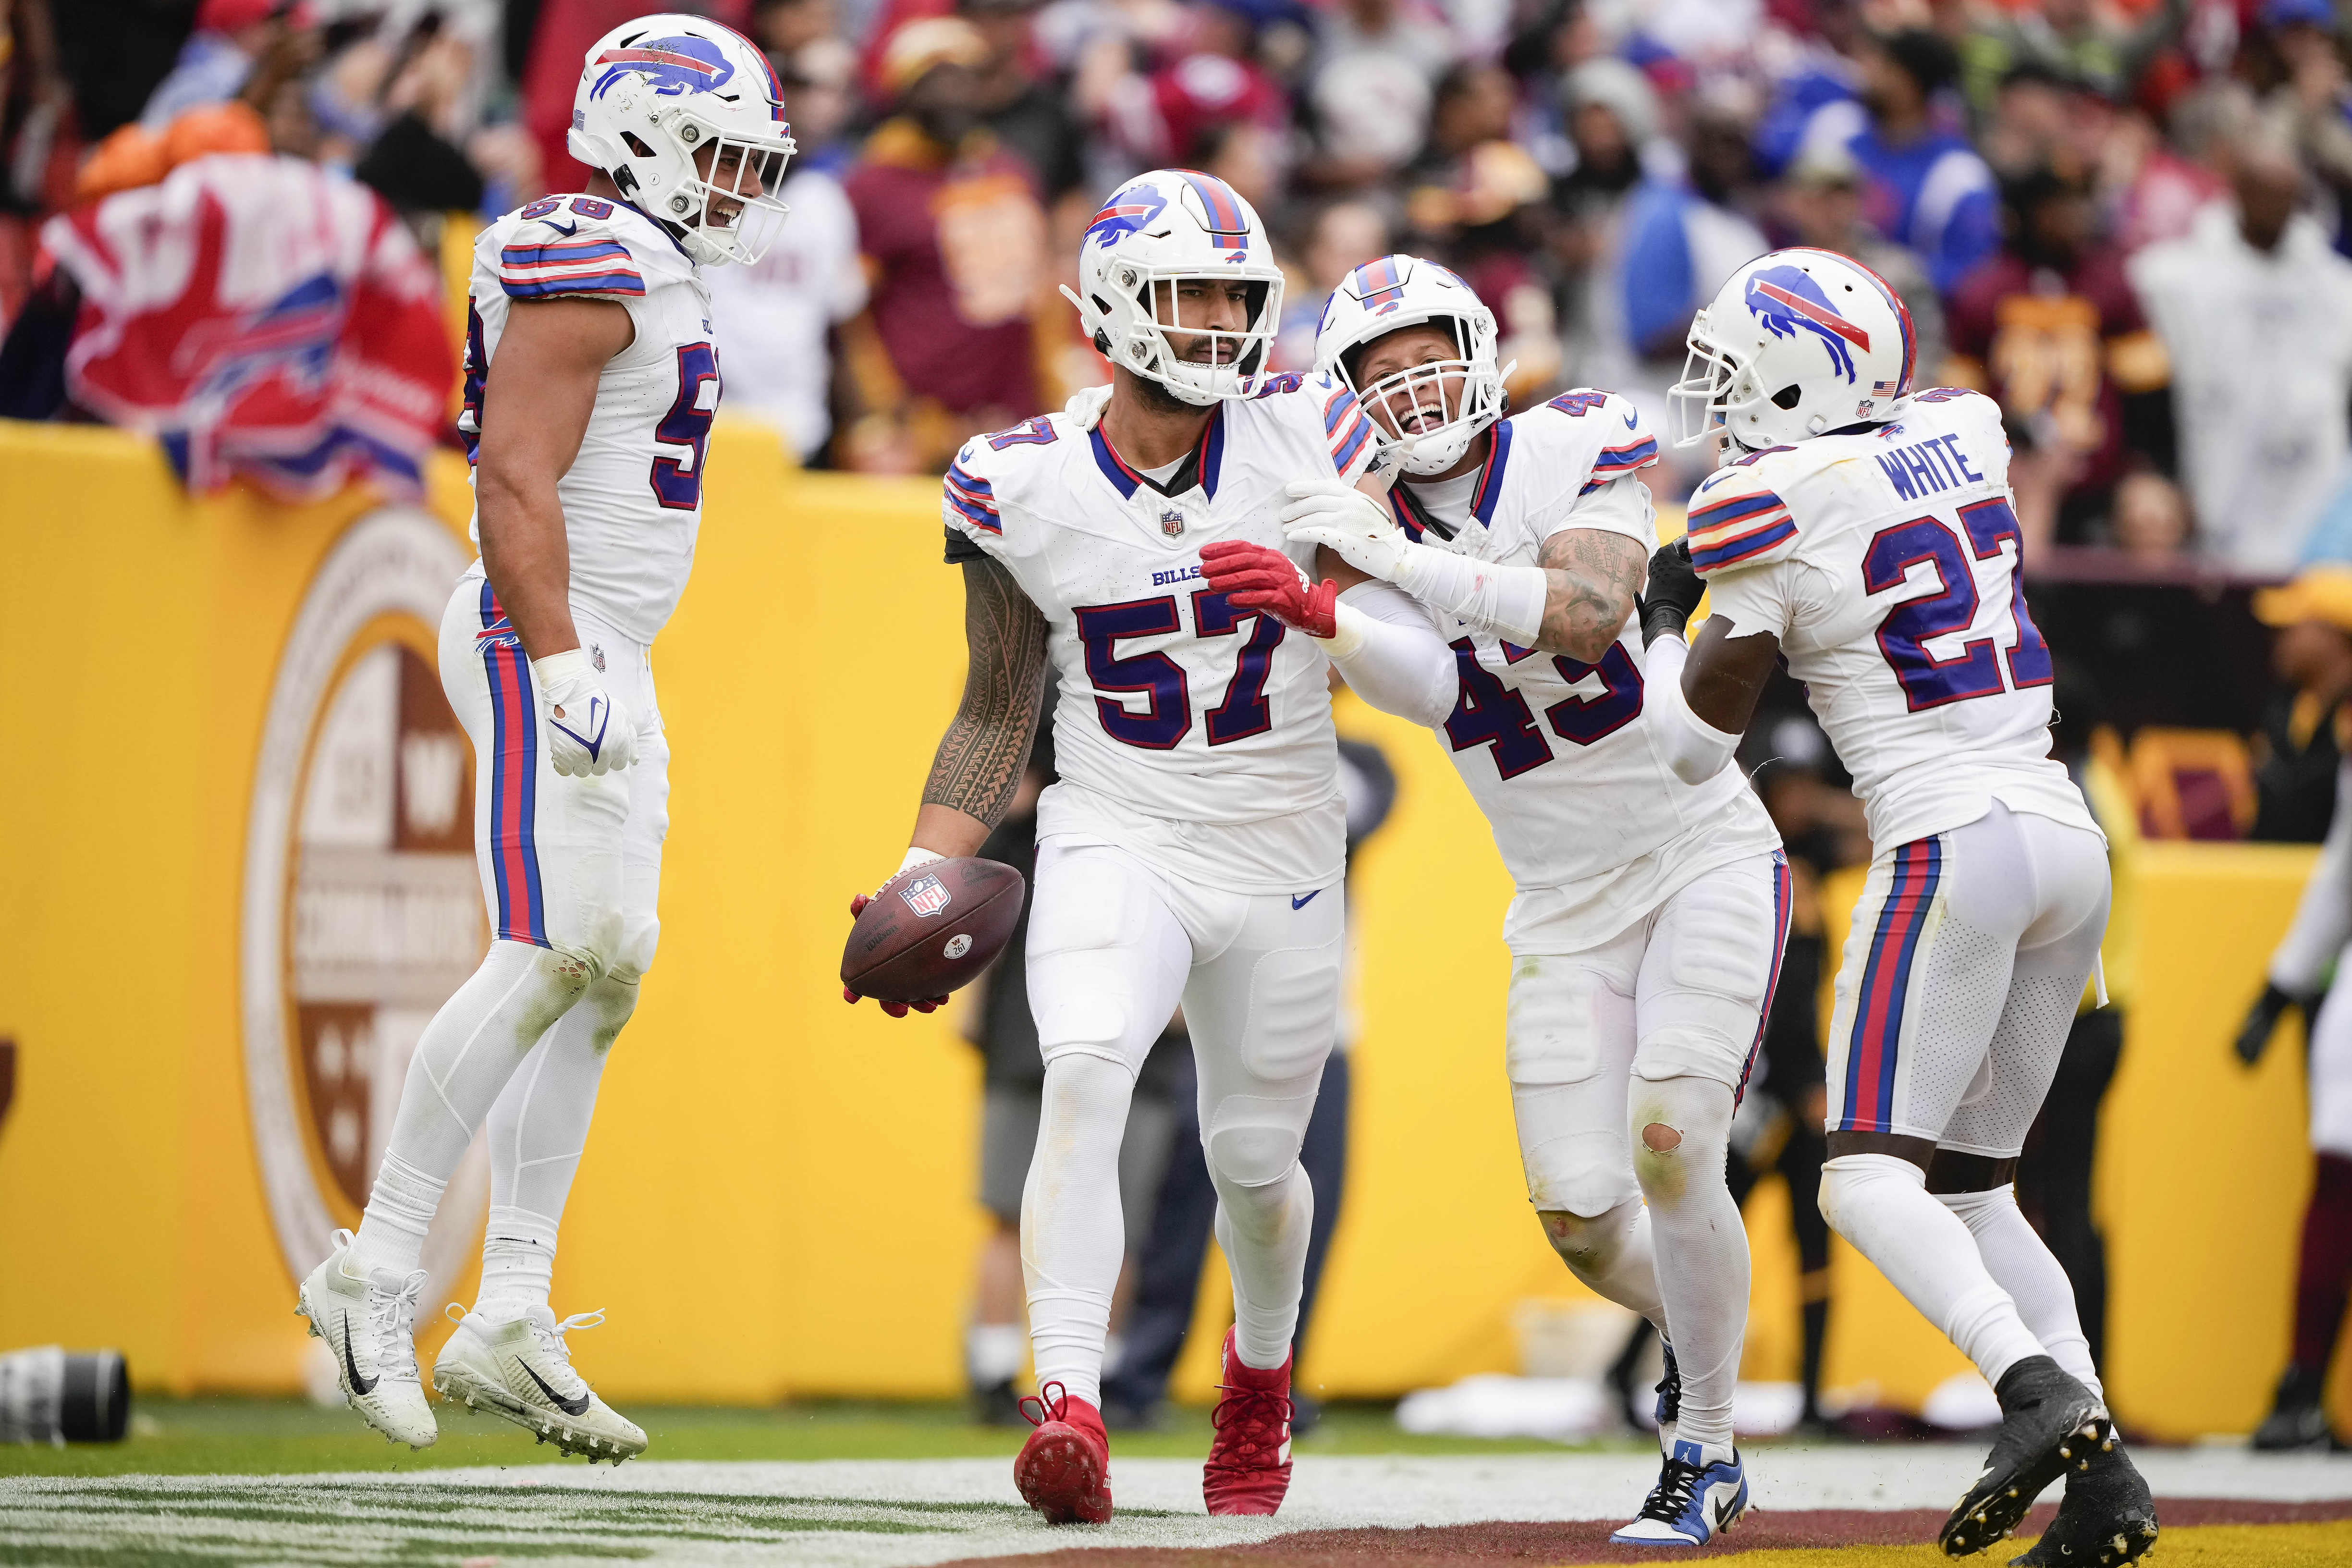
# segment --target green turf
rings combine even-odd
[[[567,1462],[558,1452],[502,1420],[440,1406],[440,1441],[420,1454],[389,1445],[348,1412],[291,1400],[142,1398],[134,1402],[131,1434],[120,1445],[50,1448],[0,1446],[0,1475],[280,1474]],[[769,1408],[627,1407],[651,1436],[648,1458],[698,1460],[801,1460],[1013,1456],[1023,1440],[1023,1431],[973,1426],[961,1405],[943,1403],[819,1402]],[[1321,1426],[1296,1445],[1301,1453],[1390,1454],[1479,1454],[1562,1451],[1545,1442],[1414,1436],[1399,1430],[1387,1405],[1328,1406]],[[1174,1410],[1162,1432],[1117,1434],[1117,1452],[1139,1457],[1196,1458],[1205,1454],[1211,1433],[1206,1409]]]

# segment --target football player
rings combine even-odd
[[[1530,1200],[1554,1248],[1588,1286],[1652,1320],[1672,1344],[1661,1405],[1662,1477],[1618,1543],[1698,1546],[1739,1518],[1749,1494],[1730,1423],[1748,1300],[1749,1262],[1743,1224],[1724,1180],[1729,1122],[1761,1037],[1789,919],[1789,871],[1769,815],[1735,770],[1693,785],[1672,773],[1649,731],[1635,595],[1657,537],[1641,470],[1657,462],[1658,443],[1622,396],[1575,390],[1507,419],[1494,315],[1457,275],[1427,260],[1398,254],[1358,268],[1331,296],[1321,316],[1316,360],[1360,398],[1402,472],[1384,501],[1328,483],[1298,487],[1286,534],[1414,594],[1445,638],[1404,715],[1433,727],[1488,819],[1517,889],[1504,924],[1512,956],[1505,1054]],[[1267,551],[1212,565],[1212,581],[1245,606],[1295,568]]]
[[[301,1284],[299,1310],[334,1352],[344,1396],[372,1426],[419,1448],[436,1439],[413,1345],[421,1244],[450,1175],[487,1115],[493,1189],[479,1297],[437,1358],[436,1387],[593,1459],[641,1453],[646,1434],[605,1405],[571,1366],[564,1334],[602,1316],[556,1320],[547,1304],[557,1232],[609,1049],[631,1014],[657,940],[656,893],[667,815],[668,757],[648,653],[685,588],[699,524],[706,439],[720,390],[701,268],[756,257],[783,213],[772,192],[793,149],[776,78],[756,47],[699,16],[657,14],[618,27],[589,49],[576,91],[570,151],[596,172],[581,193],[545,196],[494,222],[477,241],[471,281],[464,405],[481,560],[457,584],[440,629],[441,679],[478,757],[476,847],[494,939],[479,969],[436,1014],[418,1042],[363,1220]]]
[[[2063,1270],[2017,1208],[2011,1179],[2097,956],[2110,898],[2105,841],[2063,766],[2051,758],[2053,658],[2027,611],[2000,407],[1986,396],[1946,388],[1914,393],[1915,334],[1904,304],[1874,272],[1832,252],[1797,248],[1769,254],[1738,271],[1690,328],[1688,369],[1674,393],[1685,445],[1724,439],[1725,465],[1693,494],[1687,537],[1653,561],[1647,622],[1654,730],[1677,773],[1696,783],[1725,768],[1775,662],[1784,658],[1855,782],[1875,853],[1838,974],[1830,1040],[1828,1151],[1820,1199],[1824,1216],[1975,1362],[1997,1393],[2004,1420],[1986,1466],[1941,1530],[1944,1552],[1962,1556],[2001,1539],[2063,1470],[2069,1481],[2057,1521],[2023,1562],[2109,1563],[2138,1556],[2157,1534],[2148,1489],[2117,1447]],[[1687,647],[1683,626],[1709,586],[1714,614]]]
[[[901,870],[975,852],[1017,787],[1048,671],[1059,684],[1054,736],[1060,779],[1040,797],[1026,973],[1045,1068],[1041,1126],[1022,1208],[1022,1250],[1039,1396],[1014,1476],[1022,1496],[1053,1522],[1108,1519],[1112,1502],[1098,1390],[1108,1319],[1123,1247],[1116,1160],[1136,1070],[1181,1000],[1198,1066],[1200,1123],[1235,1303],[1203,1492],[1211,1514],[1273,1514],[1288,1485],[1290,1355],[1315,1199],[1297,1157],[1335,1027],[1342,962],[1344,815],[1328,689],[1327,658],[1375,689],[1419,673],[1439,643],[1413,601],[1339,564],[1312,590],[1294,568],[1284,613],[1240,608],[1202,579],[1219,552],[1285,542],[1276,515],[1296,476],[1317,473],[1377,491],[1375,440],[1353,394],[1331,377],[1263,374],[1281,310],[1283,280],[1257,213],[1226,184],[1197,172],[1157,171],[1130,181],[1106,203],[1083,237],[1075,303],[1085,331],[1115,368],[1108,395],[967,443],[944,479],[948,557],[963,574],[971,665],[961,704],[939,749]]]

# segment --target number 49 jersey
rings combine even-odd
[[[1864,803],[1870,838],[1882,851],[1977,820],[1992,803],[2096,829],[2079,791],[2050,752],[2052,656],[2028,611],[2019,571],[2021,541],[2007,479],[2010,452],[1997,403],[1976,393],[1940,388],[1918,394],[1901,419],[1864,433],[1826,437],[1745,457],[1708,479],[1690,499],[1688,522],[1693,563],[1710,584],[1712,612],[1731,621],[1731,636],[1772,632]]]
[[[1460,691],[1454,711],[1435,731],[1486,817],[1517,889],[1504,930],[1514,952],[1575,952],[1610,941],[1702,873],[1780,847],[1769,816],[1736,768],[1691,786],[1674,774],[1643,723],[1645,649],[1633,616],[1595,664],[1517,647],[1441,612],[1433,616],[1455,655]],[[1446,540],[1400,484],[1391,493],[1397,519],[1424,544],[1499,564],[1534,565],[1551,535],[1581,528],[1624,534],[1648,553],[1656,544],[1653,509],[1637,472],[1657,462],[1658,444],[1629,401],[1616,395],[1579,389],[1496,424],[1490,453],[1471,491],[1468,515]]]
[[[514,302],[576,297],[615,300],[628,310],[635,339],[605,364],[579,454],[557,487],[569,542],[572,599],[637,642],[650,644],[672,614],[688,579],[698,527],[707,437],[720,390],[707,284],[667,233],[628,205],[583,195],[552,195],[533,202],[491,224],[477,240],[470,280],[464,407],[459,423],[472,460],[478,456],[482,388]],[[478,509],[471,534],[479,546]]]
[[[1270,616],[1237,609],[1201,582],[1200,548],[1212,541],[1239,539],[1268,546],[1311,568],[1313,547],[1288,543],[1277,518],[1289,481],[1320,473],[1352,484],[1375,456],[1369,423],[1351,392],[1325,376],[1272,376],[1258,396],[1215,405],[1197,447],[1159,483],[1129,468],[1101,433],[1059,413],[967,442],[946,474],[943,504],[951,563],[983,554],[1000,563],[1046,618],[1059,694],[1054,732],[1059,781],[1039,802],[1039,832],[1115,843],[1160,869],[1225,891],[1313,895],[1342,872],[1345,828],[1324,653]]]

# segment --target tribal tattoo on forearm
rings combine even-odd
[[[1625,535],[1592,528],[1572,528],[1552,535],[1543,545],[1538,560],[1548,578],[1546,604],[1535,647],[1590,663],[1599,661],[1622,632],[1643,579],[1647,554],[1638,541]]]
[[[960,708],[940,744],[922,800],[961,811],[992,827],[1000,821],[1017,789],[1038,719],[1046,671],[1046,621],[999,563],[985,559],[964,563],[969,671]]]

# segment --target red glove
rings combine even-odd
[[[1335,605],[1339,588],[1331,578],[1312,585],[1304,581],[1298,568],[1283,553],[1268,547],[1237,540],[1222,540],[1202,546],[1201,556],[1204,579],[1213,590],[1224,593],[1235,607],[1269,613],[1284,624],[1318,637],[1331,637],[1336,632]]]
[[[877,999],[877,1005],[891,1018],[904,1017],[910,1008],[919,1013],[929,1014],[950,1000],[949,996],[940,996],[906,1003]],[[850,911],[854,919],[858,916],[871,900],[870,895],[854,895],[850,904]],[[860,994],[845,984],[842,996],[846,1004],[854,1005],[863,999]]]

